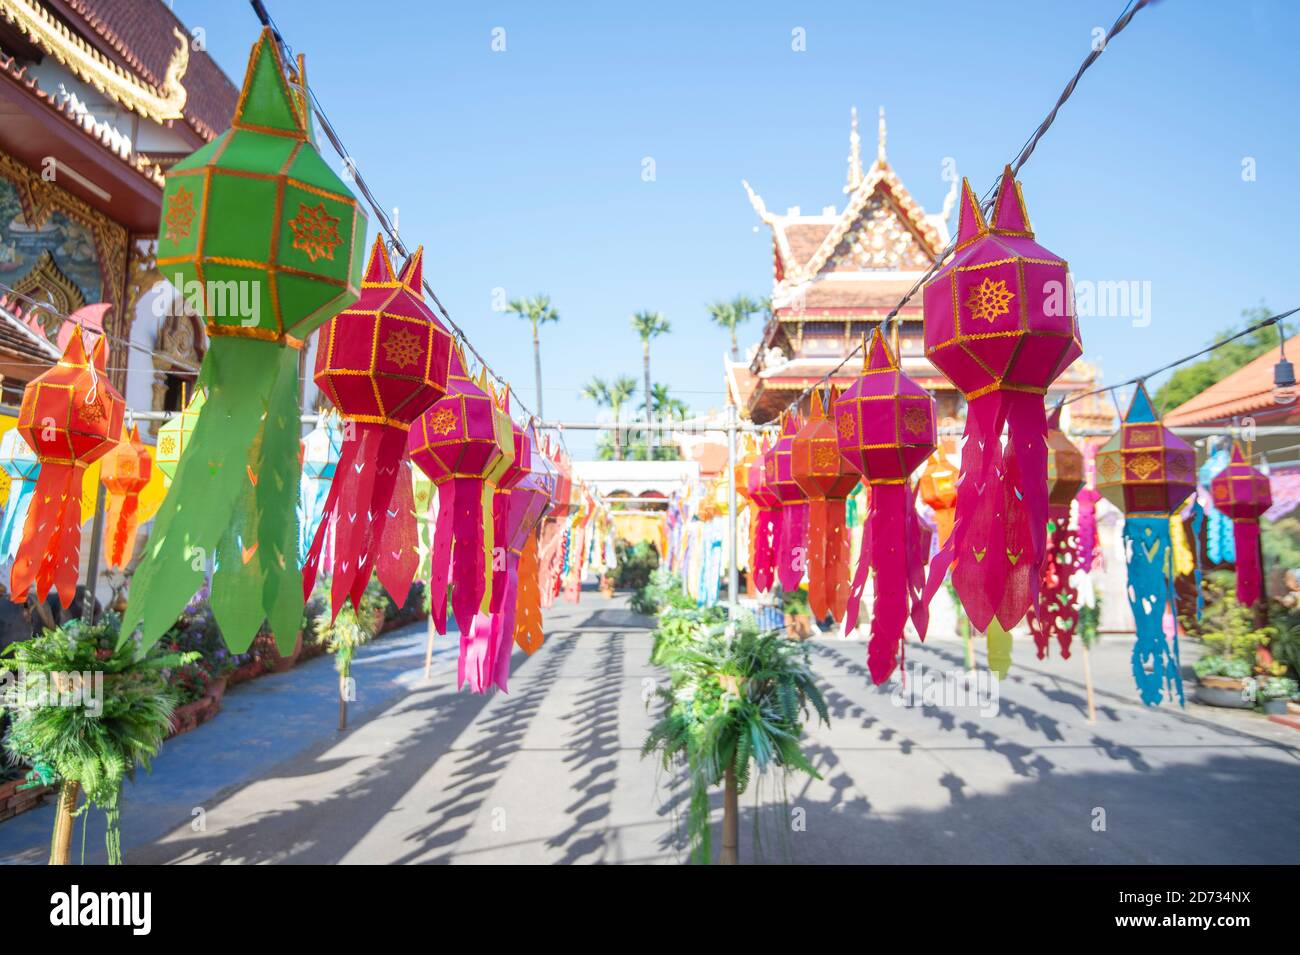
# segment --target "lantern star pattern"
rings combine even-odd
[[[140,626],[145,649],[168,629],[212,569],[211,607],[230,650],[244,652],[266,621],[282,652],[290,652],[299,630],[304,600],[297,562],[300,416],[299,351],[309,335],[357,297],[365,246],[365,217],[352,194],[316,151],[311,136],[303,59],[297,61],[292,90],[272,30],[264,28],[252,51],[230,130],[170,169],[164,188],[156,265],[205,321],[209,342],[196,387],[207,389],[207,399],[153,527],[147,550],[134,576],[120,634],[124,642]]]
[[[125,568],[133,557],[136,544],[136,535],[140,522],[139,496],[151,479],[153,463],[148,451],[140,439],[138,424],[102,457],[100,470],[101,482],[107,492],[105,520],[106,550],[106,565],[110,568]]]
[[[0,439],[0,466],[9,479],[9,489],[0,526],[0,561],[11,562],[17,553],[28,513],[33,498],[40,469],[40,461],[18,428],[10,428]]]
[[[953,534],[931,564],[927,595],[934,594],[951,564],[954,587],[975,629],[985,631],[995,615],[1006,631],[1018,623],[1035,600],[1046,548],[1047,505],[1045,392],[1058,376],[1082,352],[1065,262],[1036,243],[1019,186],[1005,168],[989,225],[968,182],[964,181],[955,254],[924,288],[925,355],[966,398],[968,405]],[[1001,437],[1005,425],[1009,438],[1004,454]]]
[[[1144,704],[1159,705],[1165,692],[1176,692],[1181,705],[1184,698],[1179,662],[1179,647],[1176,618],[1172,645],[1162,628],[1165,608],[1173,602],[1173,568],[1169,518],[1195,490],[1195,456],[1192,448],[1162,425],[1144,385],[1139,384],[1118,432],[1096,454],[1097,490],[1125,513],[1124,536],[1128,566],[1129,601],[1134,615],[1137,636],[1132,655],[1132,670]]]
[[[344,417],[344,440],[320,523],[303,567],[303,593],[309,595],[317,577],[321,553],[329,540],[332,553],[331,606],[335,615],[348,597],[356,608],[373,572],[379,568],[381,581],[399,607],[404,603],[418,565],[418,539],[410,472],[404,463],[411,424],[447,393],[452,351],[452,338],[424,301],[422,270],[423,249],[418,247],[396,275],[381,236],[374,241],[357,301],[331,319],[321,331],[313,379]]]
[[[105,455],[120,440],[125,402],[109,381],[106,371],[107,340],[98,337],[90,359],[86,355],[79,327],[74,331],[59,362],[26,385],[16,426],[38,457],[41,466],[10,576],[10,598],[17,603],[26,602],[30,586],[35,585],[36,599],[43,602],[53,587],[63,607],[71,606],[78,582],[83,472],[87,466]]]
[[[849,589],[850,540],[846,522],[846,499],[859,484],[859,475],[840,455],[836,426],[828,416],[820,392],[813,390],[808,421],[796,434],[792,443],[792,474],[808,499],[808,538],[806,563],[809,581],[808,600],[813,616],[822,620],[829,614],[837,620],[843,620],[847,608]],[[832,390],[829,400],[833,403],[837,394]]]
[[[869,487],[868,513],[863,528],[859,561],[850,590],[845,623],[846,634],[856,628],[862,596],[869,572],[875,574],[871,635],[868,647],[868,668],[875,684],[883,683],[898,665],[905,623],[909,616],[922,640],[928,628],[928,611],[922,596],[929,537],[916,510],[916,492],[907,485],[911,474],[934,452],[936,437],[934,402],[929,393],[903,373],[878,328],[874,331],[861,376],[835,402],[833,408],[839,450],[849,466],[860,473]]]
[[[1211,482],[1211,493],[1215,508],[1232,519],[1237,579],[1236,595],[1239,603],[1251,607],[1260,599],[1262,579],[1259,518],[1272,504],[1269,478],[1253,467],[1239,443],[1234,442],[1229,465],[1217,474]]]
[[[1079,618],[1078,599],[1073,577],[1079,568],[1077,531],[1070,526],[1071,505],[1085,484],[1083,454],[1066,436],[1060,428],[1061,407],[1057,406],[1048,419],[1048,479],[1049,525],[1048,547],[1043,569],[1038,603],[1027,615],[1040,660],[1045,658],[1052,639],[1056,640],[1063,659],[1069,659],[1072,636],[1076,632]]]

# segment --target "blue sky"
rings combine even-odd
[[[739,186],[746,177],[773,210],[842,205],[850,105],[858,105],[869,162],[877,106],[887,107],[889,160],[919,203],[935,212],[945,193],[940,164],[949,156],[982,194],[1036,126],[1088,50],[1094,28],[1109,28],[1123,2],[852,3],[450,4],[392,0],[267,0],[288,41],[307,56],[309,80],[381,203],[399,207],[403,238],[426,246],[426,274],[453,316],[492,364],[533,405],[532,354],[526,325],[491,310],[495,288],[513,297],[546,291],[563,318],[545,329],[542,350],[547,418],[589,419],[595,411],[578,393],[591,374],[640,376],[640,346],[627,321],[634,309],[658,309],[673,323],[673,334],[652,346],[653,375],[700,412],[720,405],[726,333],[709,325],[703,304],[712,299],[771,290],[770,242]],[[1041,243],[1070,261],[1076,281],[1149,281],[1151,322],[1138,328],[1130,318],[1084,318],[1085,356],[1116,382],[1198,347],[1261,299],[1276,311],[1300,305],[1294,249],[1300,198],[1300,136],[1294,119],[1300,68],[1295,56],[1300,4],[1166,0],[1140,12],[1091,69],[1021,174],[1025,195]],[[209,50],[238,84],[258,25],[247,5],[233,0],[173,0],[187,25],[204,27]],[[593,439],[572,434],[568,444],[580,457]],[[495,28],[504,29],[505,52],[491,49]],[[791,49],[794,29],[804,30],[806,50]],[[642,178],[645,157],[654,158],[654,182]]]

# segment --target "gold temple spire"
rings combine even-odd
[[[858,129],[858,115],[855,105],[851,110],[850,154],[848,158],[849,165],[846,185],[843,189],[844,193],[852,195],[862,182],[863,176],[861,161],[861,141]]]

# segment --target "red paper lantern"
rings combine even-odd
[[[751,566],[756,588],[761,592],[768,592],[773,584],[775,572],[776,548],[779,536],[780,516],[780,501],[767,479],[769,466],[774,470],[773,449],[765,435],[757,455],[748,470],[747,484],[749,497],[756,505],[757,511],[752,530],[753,561]]]
[[[821,620],[829,613],[837,620],[843,620],[847,608],[849,585],[850,542],[846,522],[846,500],[859,484],[859,475],[840,454],[836,427],[827,415],[820,393],[815,390],[812,395],[809,419],[792,440],[791,463],[793,477],[808,498],[808,538],[807,565],[809,581],[809,605],[814,617]],[[832,404],[838,396],[833,388],[829,399]]]
[[[856,628],[860,604],[869,571],[875,574],[868,666],[875,684],[884,682],[897,666],[905,623],[909,615],[923,640],[928,626],[928,614],[922,596],[925,563],[929,539],[917,513],[915,491],[908,487],[909,477],[935,449],[936,433],[934,402],[929,393],[904,373],[877,327],[866,356],[862,375],[835,402],[833,412],[839,449],[846,462],[860,473],[870,486],[867,517],[863,529],[861,553],[849,596],[845,626],[846,633]]]
[[[792,592],[798,588],[806,569],[808,522],[808,501],[806,493],[794,478],[792,463],[793,440],[803,424],[796,412],[787,412],[782,414],[780,434],[770,454],[765,460],[766,483],[778,500],[779,512],[775,558],[775,573],[784,592]]]
[[[19,604],[27,601],[29,588],[35,583],[37,599],[43,602],[53,586],[63,607],[69,607],[74,598],[78,579],[83,469],[106,454],[121,438],[125,402],[109,381],[106,370],[107,343],[101,335],[87,360],[80,328],[74,331],[59,363],[27,384],[22,398],[17,427],[42,464],[11,573],[10,598]]]
[[[312,592],[327,535],[333,535],[331,603],[335,616],[348,596],[357,608],[382,549],[400,555],[385,585],[396,603],[403,604],[418,563],[414,500],[404,461],[408,432],[422,412],[446,393],[452,350],[452,338],[423,299],[422,246],[408,260],[396,276],[381,236],[373,245],[357,301],[333,317],[322,329],[316,355],[314,381],[345,417],[342,448],[321,521],[303,569],[305,596]]]
[[[1047,421],[1049,528],[1047,554],[1043,566],[1039,600],[1028,616],[1039,659],[1045,658],[1052,639],[1056,640],[1064,659],[1069,659],[1072,637],[1077,628],[1079,613],[1076,590],[1071,580],[1078,567],[1077,532],[1070,527],[1071,504],[1085,485],[1083,454],[1060,429],[1061,406],[1057,406]]]
[[[925,354],[968,401],[954,533],[932,565],[926,594],[933,594],[952,563],[953,584],[975,629],[984,632],[994,617],[1009,631],[1034,603],[1045,553],[1047,514],[1046,478],[1047,458],[1044,395],[1062,371],[1082,353],[1066,262],[1036,243],[1020,189],[1007,166],[1002,178],[990,225],[986,223],[970,184],[964,181],[955,254],[924,288]],[[1009,435],[1005,454],[1002,442],[1004,425]]]
[[[492,496],[497,482],[513,461],[513,439],[509,416],[499,408],[483,374],[477,383],[470,378],[459,348],[453,350],[446,396],[428,408],[411,429],[407,449],[413,461],[437,487],[439,506],[434,535],[430,592],[432,613],[438,633],[446,634],[447,583],[453,582],[452,608],[463,637],[469,634],[472,620],[490,594],[491,568],[488,557],[493,548]]]
[[[1215,508],[1232,518],[1236,559],[1237,581],[1236,595],[1239,603],[1249,606],[1254,605],[1260,598],[1262,586],[1259,519],[1272,505],[1271,489],[1268,477],[1253,467],[1239,443],[1234,442],[1230,464],[1211,480],[1211,490]]]

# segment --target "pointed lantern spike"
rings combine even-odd
[[[393,279],[393,270],[382,235],[377,237],[372,247],[362,282],[363,287],[391,283]]]
[[[423,247],[421,244],[403,266],[399,279],[403,285],[419,298],[423,299]]]
[[[1013,233],[1031,233],[1027,211],[1024,206],[1022,194],[1009,165],[1004,167],[993,212],[993,229]]]
[[[979,202],[970,186],[968,179],[963,178],[957,242],[958,247],[965,245],[987,232],[988,228],[981,210]]]

